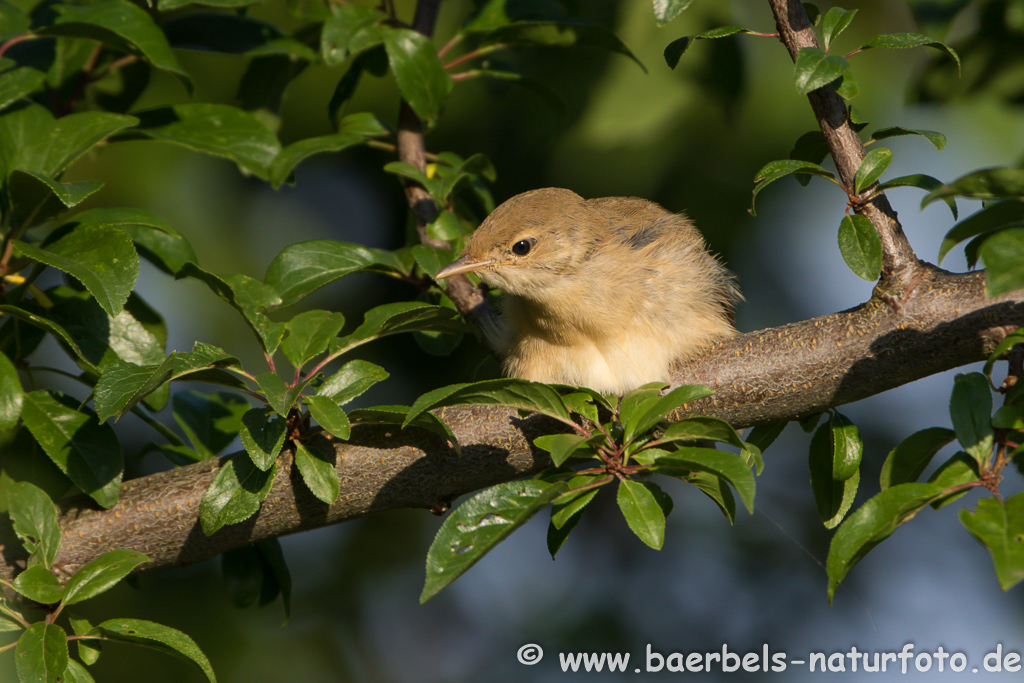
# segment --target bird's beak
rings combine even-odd
[[[459,258],[438,272],[434,279],[438,280],[459,274],[477,271],[491,264],[493,260],[476,261],[472,259],[467,255],[464,255]]]

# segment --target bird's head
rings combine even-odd
[[[435,278],[440,279],[462,273],[474,272],[485,282],[510,294],[539,299],[560,280],[573,275],[599,240],[602,217],[587,206],[582,198],[569,190],[557,188],[546,188],[517,195],[496,208],[474,233],[460,257],[439,272]]]

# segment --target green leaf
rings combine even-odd
[[[334,461],[335,457],[333,452],[329,457],[318,449],[309,450],[300,442],[295,442],[295,463],[307,487],[313,495],[326,504],[331,505],[337,500],[340,493],[340,482]]]
[[[755,482],[749,466],[738,455],[709,448],[693,447],[684,447],[673,451],[666,451],[654,448],[642,450],[635,458],[637,462],[654,465],[653,470],[674,474],[673,471],[682,470],[689,472],[705,472],[724,479],[735,488],[746,508],[752,513],[755,491]]]
[[[671,42],[665,49],[663,55],[667,64],[670,69],[674,69],[678,64],[681,57],[695,41],[702,39],[715,39],[733,35],[737,33],[750,33],[749,29],[736,25],[731,25],[716,28],[694,36],[685,36]]]
[[[276,462],[286,439],[287,421],[276,415],[268,408],[253,408],[246,412],[241,419],[242,424],[239,435],[245,449],[254,465],[265,472]]]
[[[187,103],[135,112],[140,122],[137,127],[126,132],[126,137],[135,138],[140,137],[168,142],[196,151],[228,159],[234,162],[243,170],[265,180],[269,179],[271,165],[281,151],[281,145],[274,133],[254,116],[238,108],[221,104]]]
[[[247,519],[257,512],[263,499],[268,495],[276,472],[276,465],[265,471],[256,467],[249,458],[239,457],[226,458],[204,494],[200,506],[200,520],[204,533],[209,537],[224,526],[241,522]]]
[[[965,484],[979,481],[981,477],[977,461],[960,450],[940,466],[928,479],[928,483],[939,485],[947,492],[943,495],[930,503],[933,508],[938,509],[960,498],[968,492],[968,487],[958,488]]]
[[[858,50],[864,50],[874,48],[903,49],[924,46],[946,52],[956,63],[959,74],[961,65],[959,57],[955,50],[941,42],[917,33],[895,33],[874,36],[863,43]]]
[[[649,546],[657,550],[661,548],[664,542],[665,520],[665,515],[654,494],[645,484],[650,482],[640,482],[627,479],[621,479],[619,484],[617,496],[617,503],[631,530],[636,534],[639,539]]]
[[[878,187],[878,191],[883,191],[891,188],[911,186],[930,192],[942,187],[942,183],[937,179],[931,176],[924,174],[912,174],[910,175],[897,177],[881,183]],[[955,221],[958,217],[958,211],[955,199],[951,196],[947,196],[942,198],[952,212]]]
[[[1019,493],[1003,501],[993,498],[984,498],[978,501],[974,511],[962,509],[959,514],[961,522],[979,541],[989,549],[1001,588],[1005,591],[1024,579],[1024,493]]]
[[[71,229],[54,231],[60,237],[40,247],[14,240],[15,248],[18,253],[67,273],[82,283],[104,310],[111,316],[116,316],[121,312],[134,286],[139,270],[139,261],[130,237],[123,229],[115,226],[91,225],[78,225]]]
[[[18,575],[13,582],[13,586],[16,591],[29,599],[42,604],[55,604],[60,602],[64,595],[65,590],[53,573],[41,565],[32,565]]]
[[[0,433],[10,431],[18,424],[24,400],[24,392],[14,365],[4,354],[0,352]]]
[[[943,492],[940,486],[932,484],[907,483],[896,485],[884,490],[864,503],[861,507],[850,515],[833,536],[826,563],[826,569],[829,579],[828,595],[830,604],[836,589],[850,571],[872,548],[892,534],[895,529],[912,518],[922,508]]]
[[[553,484],[535,480],[506,482],[481,491],[450,513],[443,523],[429,549],[426,564],[426,580],[420,599],[421,603],[431,598],[466,571],[513,531],[567,490],[568,486],[563,482]]]
[[[136,405],[147,395],[160,386],[169,381],[173,373],[175,359],[173,353],[157,366],[142,366],[115,358],[108,363],[95,387],[94,403],[99,421],[104,422],[113,416],[119,419]]]
[[[825,52],[829,50],[831,42],[843,32],[853,19],[858,10],[847,10],[837,7],[832,7],[826,13],[822,21],[822,33]]]
[[[64,675],[64,683],[95,683],[95,680],[81,664],[75,660],[69,658],[67,668]],[[80,651],[82,646],[79,640],[79,645]]]
[[[855,470],[852,476],[838,480],[833,477],[836,458],[836,447],[833,441],[833,432],[830,421],[817,429],[812,438],[809,451],[809,466],[812,489],[819,515],[827,529],[837,527],[852,505],[859,483],[859,469]]]
[[[265,352],[271,354],[277,349],[285,329],[285,324],[271,321],[266,311],[281,305],[282,301],[272,287],[252,278],[238,273],[231,273],[219,276],[203,269],[189,261],[176,273],[176,278],[193,277],[203,282],[216,294],[240,312],[255,334]]]
[[[553,464],[557,467],[561,465],[572,455],[592,442],[596,443],[605,438],[603,434],[590,437],[584,435],[570,434],[556,434],[537,437],[533,440],[534,445],[550,453]],[[588,458],[593,453],[587,453]]]
[[[1024,168],[994,167],[973,172],[960,177],[951,183],[932,191],[922,199],[921,207],[923,208],[937,199],[954,196],[985,200],[1009,198],[1024,198]]]
[[[1024,228],[1012,228],[1003,230],[985,239],[980,245],[979,254],[986,266],[986,295],[993,297],[1024,288]]]
[[[956,374],[950,401],[950,413],[954,430],[961,445],[978,463],[980,467],[984,467],[990,457],[993,446],[993,432],[991,424],[992,398],[987,378],[981,373]]]
[[[293,386],[289,386],[274,372],[269,371],[256,375],[255,379],[270,405],[282,418],[287,416],[304,388],[313,378],[309,378]]]
[[[835,182],[835,175],[816,164],[811,162],[791,159],[768,162],[754,177],[755,185],[752,198],[752,204],[749,212],[756,216],[755,207],[757,195],[768,185],[779,179],[793,174],[808,175],[814,175],[827,178]]]
[[[996,347],[990,354],[983,369],[983,374],[991,381],[991,372],[995,363],[1002,358],[1010,349],[1018,344],[1024,343],[1024,330],[1020,328],[1003,338]]]
[[[342,408],[330,398],[325,396],[307,396],[304,400],[312,416],[321,427],[334,437],[344,440],[349,438],[351,431],[351,427],[348,417]]]
[[[395,79],[402,94],[418,117],[427,121],[433,121],[439,114],[454,83],[445,69],[430,38],[414,30],[388,27],[383,30],[383,41]]]
[[[933,427],[916,432],[905,439],[890,452],[883,464],[880,476],[880,485],[883,490],[899,484],[916,482],[937,452],[952,441],[956,434],[948,428]]]
[[[325,21],[321,33],[320,50],[326,66],[338,66],[352,55],[353,39],[361,32],[387,19],[387,15],[376,8],[357,4],[332,5],[332,16]]]
[[[711,389],[698,385],[682,385],[664,395],[659,397],[656,390],[650,400],[641,400],[638,404],[628,400],[629,395],[622,400],[619,416],[624,430],[624,439],[627,443],[649,431],[664,418],[681,406],[714,393]]]
[[[172,400],[174,419],[185,433],[194,449],[206,459],[214,457],[230,445],[239,434],[242,427],[242,418],[249,409],[249,405],[246,399],[234,393],[216,392],[183,391],[175,394]]]
[[[268,267],[264,280],[280,297],[279,306],[291,305],[323,286],[341,277],[367,269],[372,266],[375,260],[368,249],[360,245],[328,240],[313,240],[292,244],[281,251]]]
[[[712,440],[728,444],[742,449],[746,446],[733,427],[726,422],[717,418],[702,416],[693,416],[668,425],[657,441],[664,442],[698,439]]]
[[[0,74],[0,110],[42,88],[46,78],[46,73],[37,69],[27,66],[15,66]]]
[[[86,664],[91,666],[97,661],[101,653],[101,645],[99,639],[76,639],[79,657]],[[69,621],[76,635],[84,635],[90,632],[93,628],[92,624],[87,620],[70,617]]]
[[[100,208],[78,213],[68,223],[75,226],[91,225],[116,226],[126,231],[135,244],[139,254],[169,275],[175,275],[187,261],[197,261],[196,255],[187,239],[154,214],[148,211],[132,208]]]
[[[63,603],[69,605],[94,597],[107,591],[119,582],[138,566],[150,561],[146,555],[138,551],[129,549],[119,549],[109,551],[82,566],[67,582],[64,592]]]
[[[43,35],[60,35],[80,37],[99,41],[116,49],[141,55],[157,68],[179,77],[186,86],[191,90],[191,78],[181,67],[162,32],[153,19],[145,10],[125,0],[102,0],[86,5],[54,5],[57,15],[53,24],[36,29],[37,33]]]
[[[593,499],[601,487],[595,487],[587,489],[581,489],[581,487],[593,484],[602,478],[597,475],[582,475],[573,478],[568,482],[569,490],[552,503],[551,522],[556,529],[562,529],[565,525],[571,523],[574,527],[581,512]]]
[[[856,171],[855,180],[855,190],[858,195],[863,192],[878,180],[891,163],[893,155],[890,149],[884,148],[874,148],[865,155]]]
[[[500,45],[529,46],[592,47],[618,53],[630,58],[646,72],[646,68],[621,40],[605,27],[581,20],[561,20],[559,21],[517,21],[497,28],[481,37],[481,46]]]
[[[795,83],[798,93],[806,95],[812,91],[830,84],[842,78],[849,71],[849,64],[843,57],[828,55],[819,48],[807,47],[800,50],[795,61]]]
[[[320,55],[300,41],[286,35],[274,24],[240,14],[209,11],[195,11],[173,17],[162,22],[161,27],[171,45],[177,49],[201,50],[229,54],[241,54],[251,56],[284,55],[298,60],[317,61]]]
[[[62,183],[40,172],[15,169],[8,179],[8,191],[11,201],[11,220],[14,225],[29,227],[46,221],[79,204],[102,187],[104,183],[93,181],[85,181]]]
[[[67,633],[59,626],[41,621],[33,624],[19,637],[15,651],[15,664],[20,682],[56,683],[62,680],[68,665]]]
[[[705,472],[693,472],[686,475],[682,478],[696,487],[716,504],[726,517],[730,524],[734,524],[736,506],[734,497],[725,480],[713,474]]]
[[[46,568],[52,566],[61,545],[61,533],[58,525],[56,508],[46,493],[38,487],[28,482],[14,482],[7,485],[7,505],[15,533],[23,541],[26,550]]]
[[[280,348],[295,368],[300,368],[311,359],[325,351],[331,339],[337,336],[345,323],[343,314],[320,310],[310,310],[297,315],[286,324],[286,334]]]
[[[409,409],[405,406],[389,406],[385,405],[362,409],[349,410],[348,417],[353,422],[358,423],[403,425]],[[461,449],[455,436],[448,425],[431,413],[421,413],[406,426],[424,429],[440,436],[451,444],[456,453],[461,453]]]
[[[336,355],[346,352],[360,345],[381,337],[406,332],[428,331],[457,333],[469,331],[473,329],[458,319],[457,314],[453,309],[443,306],[411,301],[405,301],[378,306],[364,313],[364,322],[352,333],[339,339],[332,341],[331,354]]]
[[[27,394],[22,413],[24,424],[54,463],[80,488],[104,508],[110,508],[117,500],[122,477],[123,456],[117,436],[109,425],[100,423],[93,412],[87,407],[80,407],[73,398],[40,390]]]
[[[1013,199],[992,203],[953,226],[946,234],[940,247],[938,259],[940,264],[945,256],[952,248],[962,241],[976,236],[1010,227],[1016,227],[1024,224],[1024,201]]]
[[[659,26],[664,26],[673,20],[689,7],[693,0],[654,0],[654,12],[656,20]]]
[[[196,644],[189,636],[175,629],[148,621],[136,619],[119,618],[103,621],[90,633],[100,635],[106,639],[137,644],[164,652],[195,663],[201,668],[211,683],[216,683],[216,679],[209,661]]]
[[[876,141],[896,136],[915,135],[923,137],[929,141],[936,149],[941,151],[946,145],[947,139],[942,133],[935,131],[920,129],[910,129],[899,126],[893,126],[876,130],[866,144]]]
[[[833,468],[832,477],[836,480],[845,480],[852,476],[859,468],[862,459],[863,449],[863,444],[856,426],[847,418],[838,412],[834,412],[830,419],[831,437],[833,457]]]
[[[880,238],[870,221],[862,215],[845,215],[840,224],[838,235],[839,248],[844,260],[853,273],[865,280],[873,282],[877,280],[881,272],[882,264],[882,250]]]
[[[745,441],[749,444],[755,446],[762,454],[770,447],[781,434],[789,423],[783,419],[778,421],[765,423],[757,425],[751,429],[745,437]]]
[[[379,366],[368,361],[357,359],[349,362],[342,366],[339,370],[324,381],[317,389],[317,395],[327,397],[341,407],[361,395],[371,387],[389,376],[388,372]]]
[[[340,124],[340,130],[329,135],[307,138],[288,145],[278,155],[271,166],[269,180],[275,188],[288,181],[295,167],[309,156],[329,152],[338,152],[347,148],[364,143],[371,138],[386,134],[386,129],[381,125],[372,133],[356,133],[349,130],[351,126],[346,124],[353,117],[372,117],[371,113],[358,113],[345,117]]]
[[[516,379],[498,379],[478,382],[451,385],[428,392],[417,399],[411,407],[403,425],[408,425],[419,415],[429,410],[446,406],[459,405],[489,405],[500,404],[524,410],[542,413],[568,422],[570,418],[569,413],[557,392],[545,384]]]

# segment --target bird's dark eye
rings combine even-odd
[[[531,241],[524,239],[518,241],[512,245],[512,252],[519,256],[524,256],[528,254],[532,247]]]

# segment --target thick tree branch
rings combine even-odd
[[[547,456],[530,448],[534,436],[560,430],[558,425],[538,416],[520,420],[515,411],[499,407],[470,406],[446,409],[438,413],[464,446],[461,458],[436,435],[384,426],[355,426],[350,441],[316,445],[334,453],[341,484],[340,500],[328,507],[313,498],[292,468],[291,453],[286,451],[269,496],[256,516],[206,538],[198,523],[199,501],[222,461],[210,461],[126,482],[116,507],[100,511],[86,498],[71,501],[59,520],[65,536],[56,562],[65,575],[106,550],[125,547],[141,550],[154,559],[149,568],[188,564],[254,541],[332,524],[376,511],[408,507],[442,509],[458,495],[534,472],[547,465]],[[723,417],[739,427],[776,419],[794,419],[873,395],[928,375],[985,358],[1001,337],[1024,322],[1024,291],[996,299],[985,299],[982,273],[956,275],[930,268],[897,308],[877,297],[854,309],[806,321],[737,336],[684,363],[674,375],[674,383],[704,383],[716,389],[716,395],[689,405],[675,417],[698,413]],[[20,544],[0,529],[0,577],[9,579],[23,560]]]
[[[905,286],[911,285],[918,260],[885,194],[877,192],[877,183],[855,195],[855,175],[865,155],[865,148],[858,134],[850,125],[848,109],[844,100],[828,85],[808,93],[808,98],[843,183],[851,197],[854,211],[870,220],[880,237],[883,251],[883,268],[880,284],[887,293],[895,297],[901,296]],[[775,17],[779,36],[795,62],[800,49],[820,46],[802,3],[798,0],[768,0]]]

